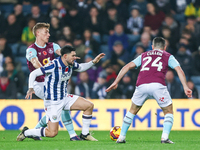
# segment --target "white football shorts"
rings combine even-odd
[[[67,94],[66,97],[65,96],[63,100],[54,101],[52,100],[44,100],[44,104],[45,103],[47,107],[45,108],[46,114],[46,122],[47,124],[49,120],[52,122],[59,122],[60,120],[62,110],[70,110],[71,107],[78,98],[79,96],[71,94]]]
[[[40,82],[34,81],[34,85],[33,88],[35,92],[35,95],[41,99],[44,99],[44,82]]]
[[[160,107],[166,107],[173,103],[170,95],[167,89],[167,87],[159,83],[150,83],[148,84],[143,84],[138,86],[135,91],[131,100],[132,100],[133,103],[138,106],[142,106],[147,99],[151,99],[151,98],[155,99]]]

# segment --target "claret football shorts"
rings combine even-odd
[[[166,107],[173,103],[170,95],[167,89],[167,87],[159,83],[151,83],[147,84],[144,84],[137,86],[132,98],[132,102],[138,106],[142,106],[147,99],[155,99],[160,107]]]

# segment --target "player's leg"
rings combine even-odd
[[[61,116],[62,121],[68,132],[70,136],[70,140],[73,141],[81,140],[77,135],[75,131],[74,132],[74,128],[70,114],[71,113],[67,110],[63,110]]]
[[[119,137],[117,141],[117,143],[125,143],[126,134],[132,122],[134,117],[141,108],[141,106],[138,106],[136,105],[132,102],[131,108],[130,109],[126,114],[123,120],[123,122],[121,132]]]
[[[174,120],[173,111],[173,106],[171,103],[170,105],[166,107],[162,107],[163,113],[164,113],[164,117],[163,130],[161,138],[161,143],[168,143],[173,144],[173,142],[169,140],[169,136],[171,129],[173,125]]]
[[[70,110],[81,110],[83,111],[82,120],[83,124],[82,128],[82,132],[80,136],[83,140],[96,141],[98,141],[95,138],[90,135],[89,131],[89,127],[91,123],[92,118],[92,114],[94,106],[95,105],[91,102],[81,97],[75,95],[71,95],[71,94],[67,96],[67,101],[69,101],[69,103],[70,104],[66,105],[65,110],[66,110],[70,108]]]
[[[77,138],[76,131],[75,133],[74,128],[72,122],[71,117],[68,111],[64,112],[63,112],[61,116],[62,117],[62,121],[64,124],[70,136],[70,139],[73,140],[79,140],[79,138]],[[42,82],[36,82],[35,80],[34,85],[34,89],[36,96],[37,96],[41,99],[44,99],[44,83]],[[45,127],[47,126],[46,119],[46,115],[42,117],[39,121],[35,127],[36,128]],[[45,108],[49,105],[45,100],[44,103]]]
[[[161,143],[168,143],[172,144],[173,142],[168,139],[169,138],[169,134],[173,125],[174,118],[173,115],[173,111],[172,100],[170,95],[167,89],[167,87],[162,85],[158,83],[156,85],[155,82],[153,86],[152,84],[152,88],[154,92],[152,92],[153,94],[153,96],[156,100],[158,104],[161,108],[163,110],[164,116],[163,130],[161,138]],[[155,90],[154,88],[155,86]]]
[[[35,81],[34,83],[34,87],[35,95],[41,99],[44,99],[44,94],[43,90],[44,84],[43,82],[39,82]],[[35,128],[42,128],[47,126],[46,121],[46,115],[42,117],[37,124]],[[28,138],[31,138],[35,140],[42,140],[40,137],[36,136],[28,136]]]
[[[42,117],[39,121],[35,127],[35,128],[46,127],[47,126],[46,121],[46,115]]]
[[[46,127],[39,128],[35,129],[29,129],[26,127],[23,128],[22,132],[18,135],[17,140],[18,141],[22,141],[27,137],[31,136],[44,137],[53,137],[57,135],[58,131],[59,123],[61,115],[62,110],[64,106],[64,102],[62,101],[54,101],[56,102],[51,102],[52,104],[47,106],[46,113],[46,122],[48,122],[48,126]]]
[[[148,96],[147,92],[146,94],[147,89],[146,91],[146,87],[145,85],[141,85],[138,87],[136,87],[136,89],[133,95],[132,100],[132,104],[130,109],[125,116],[123,120],[123,122],[121,132],[119,137],[116,142],[119,143],[125,143],[126,134],[131,124],[134,117],[138,112],[141,108],[143,104]]]
[[[49,121],[48,124],[49,125],[45,128],[44,132],[44,136],[49,137],[54,137],[58,134],[59,122],[53,122]]]
[[[24,127],[21,133],[18,135],[17,140],[18,141],[22,141],[27,137],[32,137],[30,136],[35,137],[55,137],[57,135],[58,131],[59,123],[57,122],[53,122],[49,121],[48,123],[48,127],[39,128],[35,129],[36,128],[32,129],[28,129],[28,127]]]

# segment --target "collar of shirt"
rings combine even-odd
[[[46,43],[44,47],[40,46],[35,42],[35,45],[40,48],[45,48],[46,47]]]
[[[62,61],[61,58],[61,56],[57,59],[59,59],[59,62],[62,67],[68,67],[66,66],[65,65]]]

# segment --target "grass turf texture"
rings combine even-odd
[[[49,138],[43,137],[43,141],[35,141],[31,139],[26,139],[20,142],[16,141],[16,138],[20,131],[12,130],[13,131],[9,130],[5,131],[0,131],[0,150],[57,150],[64,150],[68,149],[70,150],[74,149],[79,150],[125,150],[133,149],[142,150],[196,150],[200,149],[200,144],[199,139],[200,131],[172,131],[170,135],[170,139],[176,144],[160,144],[161,131],[128,131],[125,144],[118,144],[111,140],[109,136],[109,131],[93,131],[93,136],[99,140],[98,142],[84,141],[70,141],[67,131],[59,131],[58,135],[53,138]],[[78,135],[81,131],[76,131]]]

